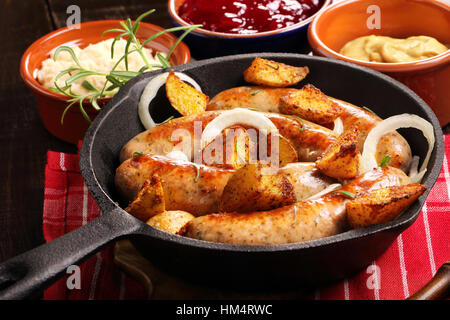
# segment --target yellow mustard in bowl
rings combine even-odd
[[[422,60],[438,55],[448,50],[447,46],[444,45],[434,38],[426,36],[412,36],[405,39],[401,39],[384,36],[369,35],[357,38],[345,44],[340,50],[340,54],[354,59],[371,62],[392,63],[398,63]]]

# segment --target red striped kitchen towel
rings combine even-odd
[[[445,159],[440,175],[425,204],[420,215],[413,225],[401,234],[387,251],[369,266],[353,277],[326,288],[317,289],[311,298],[327,300],[334,299],[347,300],[390,300],[405,299],[419,289],[432,278],[438,268],[450,258],[450,235],[449,231],[450,219],[450,134],[445,139]],[[45,191],[43,217],[43,228],[46,241],[50,241],[87,223],[100,215],[99,208],[89,193],[80,174],[78,164],[78,155],[67,154],[49,151],[45,173]],[[61,279],[44,292],[44,299],[143,299],[147,298],[144,288],[120,271],[113,263],[113,247],[109,246],[81,264],[81,289],[67,289],[66,278]]]

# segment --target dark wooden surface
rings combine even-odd
[[[136,0],[132,1],[122,0],[85,0],[81,1],[69,0],[0,0],[0,106],[1,110],[0,121],[0,177],[2,181],[0,189],[0,262],[44,243],[42,231],[42,218],[44,183],[44,172],[47,150],[76,153],[76,147],[61,141],[49,134],[42,125],[34,97],[22,81],[19,72],[19,65],[22,54],[31,43],[52,30],[65,26],[68,16],[66,12],[68,5],[77,4],[81,10],[81,22],[109,18],[123,19],[128,17],[135,18],[140,14],[152,8],[158,9],[147,21],[165,27],[171,26],[166,7],[167,0]]]
[[[168,17],[166,0],[81,0],[0,0],[0,105],[1,109],[0,124],[0,176],[2,180],[0,191],[0,262],[34,247],[44,242],[42,231],[42,220],[44,173],[47,150],[76,153],[75,146],[58,140],[46,131],[41,123],[35,101],[31,93],[20,78],[19,67],[21,55],[31,43],[52,30],[65,26],[67,18],[66,10],[69,5],[76,4],[81,8],[81,21],[113,18],[122,19],[129,17],[135,18],[140,14],[152,8],[158,9],[147,21],[165,27],[170,27],[171,23]]]

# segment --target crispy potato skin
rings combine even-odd
[[[286,114],[295,115],[312,122],[332,128],[333,126],[333,121],[339,116],[342,111],[341,107],[330,99],[322,92],[317,88],[312,85],[305,85],[302,89],[294,91],[280,99],[279,109],[281,113]]]
[[[233,169],[238,169],[243,167],[249,162],[250,140],[245,128],[240,126],[234,126],[224,130],[220,136],[221,140],[217,139],[218,137],[211,142],[202,150],[203,158],[203,164],[204,164],[220,168]],[[220,153],[216,151],[223,151]]]
[[[209,97],[184,82],[178,77],[175,74],[173,70],[170,70],[169,75],[166,81],[166,94],[172,106],[179,112],[184,116],[199,114],[205,111],[207,105],[209,101]]]
[[[274,146],[272,149],[272,138],[270,135],[267,140],[267,144],[268,156],[272,157],[277,157],[279,160],[279,167],[283,167],[288,164],[298,162],[298,155],[295,147],[291,144],[289,140],[282,136],[278,134],[278,147]],[[272,156],[272,150],[274,153]]]
[[[244,71],[244,77],[245,81],[258,85],[272,87],[285,87],[295,85],[305,78],[309,72],[309,67],[296,67],[273,61],[256,57],[253,61],[250,67]]]
[[[224,189],[220,202],[219,209],[224,212],[243,212],[269,210],[297,202],[293,185],[289,181],[286,176],[279,172],[268,174],[264,172],[264,168],[270,170],[269,165],[258,164],[249,164],[238,170],[229,180]]]
[[[279,160],[279,168],[291,163],[298,162],[298,155],[296,150],[290,141],[284,137],[278,134],[276,136],[268,135],[266,141],[267,155],[258,156],[259,144],[260,140],[255,136],[256,140],[250,137],[245,127],[239,126],[233,126],[224,130],[222,134],[208,144],[202,151],[203,157],[203,164],[214,166],[219,168],[234,169],[239,169],[243,167],[248,163],[263,159],[265,161],[273,158]]]
[[[346,204],[350,199],[338,193],[330,193],[317,199],[300,202],[272,210],[246,213],[223,213],[211,214],[196,218],[190,221],[179,233],[185,236],[201,240],[243,245],[271,245],[306,241],[334,235],[349,229],[346,213]],[[381,167],[357,177],[340,189],[355,194],[370,192],[379,188],[407,183],[408,177],[400,170],[390,167]]]
[[[360,157],[361,157],[360,153],[357,147],[358,141],[358,129],[355,127],[345,131],[342,135],[340,135],[334,143],[331,143],[320,159],[316,161],[317,168],[324,174],[330,177],[342,180],[350,179],[356,177],[358,174]]]
[[[375,224],[386,222],[394,219],[412,204],[421,195],[425,192],[426,186],[419,184],[408,184],[408,185],[385,187],[368,193],[349,201],[346,205],[348,221],[352,228],[359,228]]]
[[[148,225],[170,233],[175,234],[181,230],[184,226],[184,225],[196,217],[187,212],[183,211],[165,211],[158,214],[149,219],[146,223]]]
[[[223,91],[212,98],[206,110],[218,110],[222,109],[226,110],[244,106],[250,108],[258,109],[262,111],[280,112],[280,98],[294,93],[300,89],[288,88],[267,88],[246,86],[234,88]],[[344,101],[328,96],[328,98],[339,106],[343,111],[338,115],[342,120],[344,125],[344,129],[348,129],[357,125],[359,132],[358,147],[361,152],[368,133],[381,119],[376,115],[364,109]],[[408,172],[412,157],[410,147],[406,140],[397,132],[394,132],[384,135],[378,144],[376,158],[380,163],[385,155],[391,156],[390,165]],[[299,152],[299,161],[314,161],[316,160],[304,160]],[[259,89],[257,94],[252,97],[249,93]]]
[[[126,211],[138,219],[142,221],[146,221],[153,216],[165,211],[165,207],[164,194],[160,178],[156,174],[149,179],[145,180],[145,181],[141,189],[138,193],[136,197],[128,206],[125,210]]]

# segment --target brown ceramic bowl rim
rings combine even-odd
[[[308,37],[311,47],[331,58],[335,58],[374,69],[378,71],[387,72],[406,72],[430,69],[445,65],[450,62],[450,49],[440,54],[433,57],[417,61],[401,63],[390,63],[368,62],[347,57],[329,48],[321,39],[317,31],[317,25],[322,17],[325,16],[331,12],[353,3],[360,1],[358,0],[346,0],[328,6],[325,10],[318,12],[316,17],[310,25],[308,31]],[[450,9],[450,5],[440,0],[421,0],[419,1],[429,3],[438,7]]]
[[[332,0],[324,0],[324,2],[318,11],[308,18],[290,26],[274,30],[262,32],[251,34],[237,34],[220,32],[216,32],[202,28],[198,28],[193,31],[193,33],[199,33],[211,36],[225,38],[257,38],[279,34],[292,31],[302,27],[308,24],[322,11],[329,6]],[[179,16],[175,7],[175,0],[168,0],[168,7],[169,15],[181,25],[184,26],[190,26],[193,25],[185,21]]]
[[[40,43],[49,39],[57,37],[71,30],[70,27],[63,27],[45,35],[33,42],[26,50],[22,56],[20,64],[20,74],[23,80],[28,87],[41,95],[43,95],[53,99],[66,102],[70,98],[62,94],[50,90],[41,85],[34,76],[34,70],[29,70],[28,65],[29,67],[28,61],[32,55],[36,47],[40,45]],[[122,20],[111,19],[107,20],[98,20],[80,23],[80,26],[91,27],[94,25],[98,25],[115,23],[119,24]],[[184,42],[180,42],[177,47],[181,49],[184,54],[182,63],[188,63],[191,58],[190,50]],[[139,26],[160,30],[165,30],[161,27],[150,23],[141,22]],[[102,98],[97,100],[101,103],[105,103],[112,98]]]

